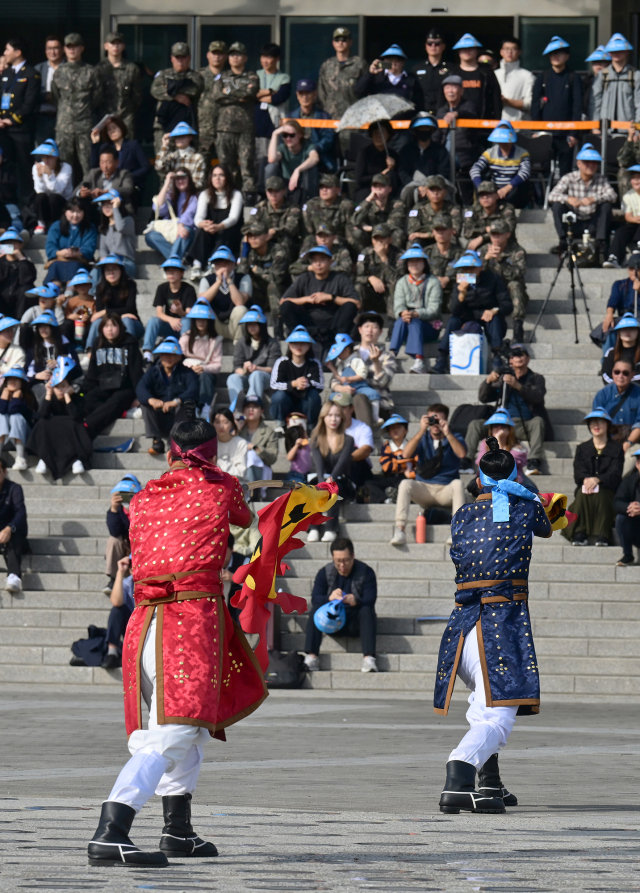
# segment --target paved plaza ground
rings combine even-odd
[[[274,693],[255,715],[229,730],[227,743],[212,742],[207,750],[193,809],[197,831],[217,844],[221,856],[213,860],[180,860],[164,870],[90,869],[86,863],[86,843],[95,829],[102,800],[127,757],[121,697],[114,691],[29,686],[18,696],[14,687],[0,687],[0,892],[25,890],[170,891],[360,891],[536,891],[640,891],[640,707],[637,702],[544,703],[540,716],[520,719],[501,759],[504,782],[517,794],[522,805],[501,816],[442,815],[437,807],[447,756],[465,729],[463,700],[454,702],[449,718],[436,717],[426,700],[337,698],[318,692]],[[141,845],[156,845],[162,825],[159,799],[144,808],[134,825],[134,840]]]

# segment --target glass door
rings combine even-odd
[[[303,78],[310,78],[317,81],[320,67],[325,60],[334,55],[332,40],[333,31],[339,26],[348,26],[353,40],[352,53],[357,55],[360,42],[360,17],[331,17],[327,16],[317,17],[288,16],[284,19],[283,30],[284,70],[290,74],[294,90],[296,82]]]
[[[250,16],[242,17],[217,17],[198,17],[196,29],[198,34],[198,52],[199,68],[207,65],[207,53],[210,42],[214,40],[224,40],[228,47],[234,42],[239,41],[246,46],[248,54],[247,70],[256,71],[260,68],[260,50],[263,44],[273,41],[275,26],[275,17]]]

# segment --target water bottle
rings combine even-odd
[[[75,335],[75,341],[77,345],[82,345],[84,339],[85,331],[85,319],[77,319],[74,321]]]
[[[415,539],[416,543],[422,544],[426,543],[427,523],[426,515],[423,513],[419,513],[416,518]]]

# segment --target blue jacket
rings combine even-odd
[[[629,311],[634,312],[635,293],[631,279],[625,278],[614,282],[612,286],[610,296],[607,304],[607,308],[612,308],[616,311],[618,316],[620,316]]]
[[[89,261],[93,260],[97,245],[98,236],[96,227],[92,224],[83,230],[74,225],[69,227],[69,236],[62,236],[60,229],[60,221],[56,221],[49,230],[46,241],[46,255],[48,260],[55,260],[57,250],[72,247],[78,247],[83,257]]]
[[[337,135],[335,130],[331,128],[311,128],[309,131],[309,137],[314,147],[318,152],[321,164],[329,171],[333,172],[337,170],[336,145],[337,139]],[[314,107],[313,113],[310,117],[317,120],[330,120],[332,116],[320,108]],[[290,113],[290,117],[295,118],[307,118],[308,116],[302,113],[300,105]]]
[[[140,380],[136,388],[136,395],[142,404],[147,405],[150,398],[162,399],[164,403],[179,398],[183,402],[187,400],[197,401],[199,393],[199,379],[197,374],[181,362],[175,366],[170,378],[166,375],[160,361],[149,367]]]
[[[608,385],[598,391],[593,400],[592,409],[603,407],[611,416],[615,425],[628,425],[634,428],[640,427],[640,386],[632,383],[629,386],[631,392],[618,411],[614,415],[613,411],[622,399],[615,384]]]

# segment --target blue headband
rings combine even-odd
[[[531,501],[535,501],[536,495],[521,485],[515,482],[517,475],[517,468],[514,461],[514,467],[508,479],[497,481],[487,475],[480,469],[479,475],[482,486],[492,490],[493,522],[505,522],[510,520],[509,494]]]

